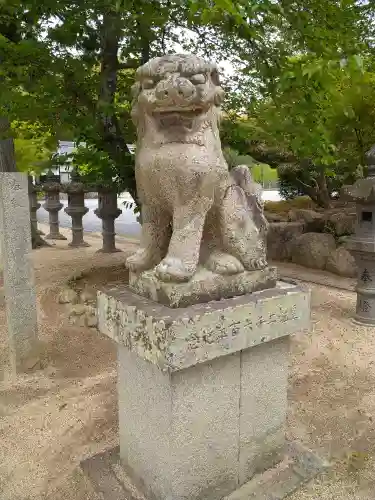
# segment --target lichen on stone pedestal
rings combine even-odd
[[[263,289],[275,287],[277,279],[277,270],[273,267],[268,267],[264,269],[253,271],[246,271],[227,276],[218,274],[200,266],[190,281],[186,283],[167,282],[161,281],[154,270],[146,271],[142,273],[138,274],[131,272],[129,278],[129,287],[133,292],[173,308],[184,307],[195,304],[224,299],[255,292]]]

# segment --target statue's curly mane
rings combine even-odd
[[[188,79],[194,77],[194,75],[205,75],[206,79],[205,86],[207,90],[206,99],[206,110],[203,118],[200,124],[200,133],[209,128],[212,129],[214,135],[219,141],[218,129],[220,121],[221,112],[220,107],[223,91],[220,85],[219,73],[216,64],[207,62],[199,57],[188,55],[168,55],[150,60],[138,69],[136,73],[136,81],[132,88],[133,103],[132,104],[132,117],[138,132],[138,137],[141,141],[146,131],[153,126],[151,119],[150,113],[143,99],[139,99],[143,92],[152,92],[153,86],[144,90],[143,86],[144,82],[149,80],[156,85],[158,81],[162,80],[170,74],[178,74]],[[202,139],[198,138],[199,133],[188,137],[182,142],[189,143],[202,143]],[[160,135],[164,134],[160,129]]]

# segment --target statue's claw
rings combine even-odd
[[[267,262],[265,258],[260,258],[256,259],[251,259],[246,267],[246,269],[250,271],[253,270],[261,270],[267,267]]]
[[[155,272],[159,279],[165,282],[171,282],[169,281],[180,282],[185,282],[190,280],[196,270],[195,267],[184,264],[182,260],[177,258],[167,257],[162,260],[162,262],[156,267]]]

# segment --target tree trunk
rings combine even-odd
[[[324,173],[324,171],[321,171],[317,179],[317,200],[316,200],[319,206],[323,208],[328,209],[332,207],[332,200],[327,186],[326,177]]]
[[[120,165],[126,164],[126,158],[130,153],[117,116],[115,112],[115,96],[117,89],[117,76],[119,68],[118,54],[120,42],[122,35],[122,22],[117,13],[109,10],[104,14],[103,19],[101,33],[101,58],[100,85],[98,103],[99,126],[103,147],[115,164]],[[136,191],[134,175],[129,177],[127,189],[134,198],[136,198]]]
[[[15,160],[14,142],[12,138],[7,136],[10,126],[9,120],[5,117],[0,117],[0,172],[17,172]]]

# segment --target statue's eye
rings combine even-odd
[[[196,85],[197,84],[204,84],[206,80],[205,76],[202,74],[194,74],[190,79],[192,83]]]
[[[154,86],[154,81],[150,79],[149,79],[142,81],[142,88],[145,89],[152,89]]]

